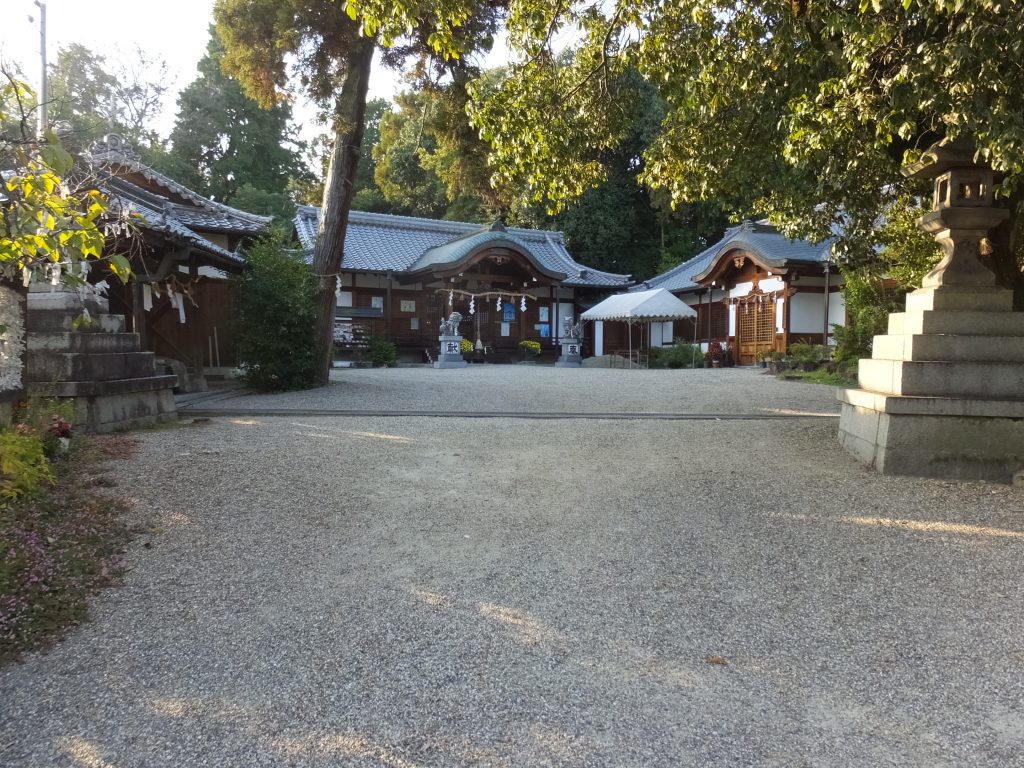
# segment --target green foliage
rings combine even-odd
[[[43,449],[43,443],[39,436],[12,430],[0,431],[0,504],[28,496],[37,492],[43,484],[53,483],[53,475]]]
[[[519,342],[519,346],[523,353],[530,356],[538,356],[541,352],[541,345],[539,341],[525,339]]]
[[[74,401],[69,399],[47,398],[32,396],[20,404],[14,415],[13,420],[19,433],[40,439],[45,457],[52,459],[59,454],[58,445],[58,437],[71,437],[75,413]]]
[[[280,238],[269,237],[253,245],[247,252],[248,269],[238,280],[238,297],[235,324],[239,352],[246,384],[262,391],[290,390],[313,386],[315,382],[315,352],[313,336],[316,314],[315,300],[316,282],[300,256],[286,251]]]
[[[814,344],[804,341],[798,341],[790,344],[789,351],[789,356],[793,359],[800,362],[818,362],[824,359],[826,355],[822,345]]]
[[[460,352],[463,354],[468,354],[474,352],[474,346],[472,342],[468,339],[462,338],[460,342]]]
[[[152,125],[160,112],[170,79],[166,62],[152,58],[138,48],[129,54],[133,66],[110,66],[105,57],[78,43],[72,43],[61,48],[51,68],[49,82],[51,120],[68,128],[67,141],[78,148],[87,148],[91,142],[110,132],[118,132],[139,148],[160,147],[160,140]],[[141,77],[142,72],[152,73],[149,80]]]
[[[245,94],[239,81],[223,73],[221,66],[225,48],[212,27],[206,53],[198,65],[199,77],[179,93],[176,123],[170,137],[171,149],[157,165],[178,180],[200,193],[252,212],[278,216],[289,222],[294,211],[287,194],[291,179],[306,180],[310,175],[302,160],[302,143],[297,140],[290,125],[291,109],[285,102],[265,110]]]
[[[868,266],[894,280],[904,289],[913,289],[921,286],[922,279],[941,259],[941,251],[933,236],[921,230],[916,220],[928,210],[905,196],[896,200],[887,210],[884,223],[880,233],[880,242],[883,248],[880,254],[880,264]]]
[[[649,350],[648,367],[654,369],[661,369],[702,368],[704,361],[704,352],[698,347],[681,340],[676,340],[671,347],[653,348]]]
[[[836,346],[833,357],[838,361],[851,361],[870,356],[874,336],[886,333],[889,312],[899,311],[903,295],[902,291],[886,291],[881,278],[874,275],[868,270],[845,270],[843,291],[846,305],[847,319],[845,326],[833,325]]]
[[[105,237],[99,225],[109,208],[104,197],[91,183],[77,189],[68,181],[74,162],[55,134],[49,132],[41,142],[25,132],[16,133],[5,131],[0,135],[0,159],[6,168],[14,171],[3,180],[3,215],[0,219],[0,276],[9,280],[20,279],[23,269],[35,271],[63,260],[101,259]],[[27,131],[26,108],[35,96],[24,83],[9,77],[0,82],[0,125],[17,124],[22,131]],[[127,279],[130,269],[124,257],[112,258],[108,266],[121,279]],[[63,275],[66,280],[72,280],[65,269]]]
[[[1024,201],[1024,75],[1018,68],[1001,65],[1024,54],[1024,17],[1017,4],[992,0],[840,0],[828,3],[795,3],[785,0],[738,3],[703,0],[552,4],[535,0],[512,2],[509,24],[511,45],[525,53],[498,90],[478,89],[471,109],[474,121],[491,144],[496,178],[522,185],[535,200],[564,204],[608,176],[596,156],[622,143],[632,106],[612,96],[610,83],[632,65],[656,88],[667,106],[665,118],[644,153],[641,180],[668,193],[675,204],[714,199],[735,215],[768,215],[788,232],[819,240],[842,228],[838,254],[845,266],[876,259],[876,224],[896,199],[923,191],[920,182],[903,178],[898,168],[940,138],[969,132],[995,168],[1008,174],[1000,190],[1012,217],[993,232],[994,268],[1001,282],[1017,290],[1018,305],[1024,301],[1021,236]],[[552,49],[562,30],[574,26],[580,28],[571,51],[560,59]]]
[[[388,339],[378,336],[374,336],[369,339],[367,354],[371,363],[375,367],[395,367],[397,364],[397,350],[395,344]]]

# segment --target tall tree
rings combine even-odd
[[[301,154],[302,144],[295,137],[291,124],[291,107],[283,101],[266,110],[244,93],[240,83],[222,71],[221,63],[225,48],[212,27],[206,54],[198,64],[199,76],[180,93],[178,100],[178,112],[165,167],[174,177],[200,192],[225,202],[235,202],[240,193],[245,207],[259,213],[274,213],[287,201],[290,180],[303,178],[310,173],[304,167]]]
[[[225,45],[224,69],[239,79],[250,94],[267,107],[280,100],[287,90],[289,64],[298,71],[301,84],[330,117],[333,136],[331,157],[325,182],[319,230],[313,257],[313,270],[320,280],[316,333],[320,381],[326,384],[331,366],[335,293],[349,214],[352,204],[364,130],[368,83],[375,51],[380,47],[385,65],[399,65],[411,57],[434,57],[444,69],[458,68],[467,54],[490,40],[497,20],[497,4],[481,0],[348,0],[344,3],[327,0],[217,0],[214,11],[218,32]]]
[[[133,55],[133,64],[110,67],[105,57],[78,43],[72,43],[60,49],[50,72],[50,119],[70,130],[70,141],[83,148],[109,131],[121,133],[142,150],[160,147],[160,138],[152,125],[161,109],[168,86],[167,64],[161,60],[152,58],[138,48]]]
[[[1024,75],[1019,66],[1024,38],[1024,18],[1016,4],[998,0],[837,0],[827,3],[764,0],[739,4],[726,0],[636,1],[551,3],[520,0],[510,15],[510,38],[526,52],[500,90],[477,102],[474,118],[493,145],[498,179],[523,185],[535,199],[565,202],[603,178],[604,171],[586,151],[614,147],[623,139],[624,106],[609,97],[608,83],[627,66],[634,65],[664,98],[669,107],[657,137],[647,151],[643,180],[667,191],[675,202],[718,199],[736,211],[768,213],[793,233],[822,238],[838,225],[844,229],[843,256],[850,263],[873,258],[879,215],[901,196],[921,190],[899,174],[899,167],[940,138],[970,132],[981,151],[1006,177],[1000,191],[1012,217],[993,233],[995,271],[1000,282],[1015,289],[1018,307],[1024,307],[1024,284],[1019,243],[1024,212]],[[581,31],[570,63],[564,66],[554,54],[552,41],[568,26]]]

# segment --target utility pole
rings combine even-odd
[[[40,9],[39,19],[40,41],[40,86],[38,95],[37,120],[37,132],[39,139],[43,138],[47,125],[47,110],[49,97],[48,90],[47,61],[46,32],[46,4],[40,0],[34,0],[34,4]]]

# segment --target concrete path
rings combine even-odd
[[[1024,494],[1010,487],[876,477],[838,450],[833,418],[663,420],[304,416],[301,408],[355,408],[357,390],[377,409],[390,397],[407,409],[460,405],[476,413],[517,404],[552,412],[567,393],[569,407],[701,414],[726,411],[740,392],[748,414],[820,413],[834,406],[828,389],[775,382],[752,371],[612,372],[619,381],[552,371],[519,378],[512,396],[498,367],[461,382],[448,371],[355,371],[324,390],[269,399],[236,397],[253,407],[293,408],[293,416],[234,415],[193,426],[141,433],[138,456],[111,468],[152,533],[134,542],[124,586],[104,593],[93,619],[49,653],[0,670],[0,766],[388,766],[1009,766],[1024,765]],[[442,376],[437,401],[425,397]]]

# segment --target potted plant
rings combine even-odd
[[[785,370],[786,362],[784,353],[780,351],[772,351],[769,356],[770,360],[770,369],[772,373],[777,373]]]
[[[519,342],[519,346],[523,356],[523,361],[532,361],[541,354],[541,345],[539,341],[525,339]]]
[[[713,368],[722,368],[725,358],[725,350],[720,342],[710,342],[708,353],[710,356],[711,364]]]
[[[760,350],[756,352],[755,358],[762,368],[767,368],[768,362],[771,355],[771,350]]]
[[[474,347],[473,342],[463,337],[460,341],[460,352],[465,360],[469,361],[474,351]]]

